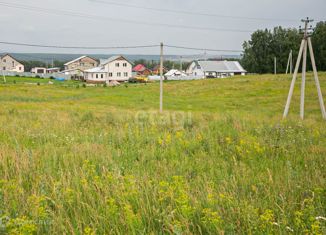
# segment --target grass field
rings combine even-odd
[[[0,87],[0,234],[210,234],[326,234],[326,122],[322,120],[312,75],[308,74],[306,97],[306,120],[299,121],[299,81],[296,87],[289,118],[282,122],[282,115],[291,78],[284,75],[257,75],[227,79],[180,82],[168,82],[164,84],[164,114],[158,114],[159,84],[130,84],[117,87],[83,87],[77,82],[60,82],[50,85],[47,80],[11,77]],[[326,102],[326,73],[320,73],[320,79]]]

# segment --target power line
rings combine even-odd
[[[111,49],[129,49],[144,48],[148,48],[159,47],[159,45],[149,45],[131,46],[118,46],[104,47],[100,47],[82,46],[70,46],[52,45],[34,44],[22,43],[12,42],[0,41],[0,44],[10,45],[25,46],[29,47],[48,48],[67,49],[92,49],[96,50]]]
[[[183,25],[165,24],[167,23],[149,22],[132,20],[117,18],[102,16],[92,15],[79,12],[70,11],[57,9],[52,9],[32,6],[28,5],[20,4],[15,4],[4,2],[0,2],[0,6],[31,11],[42,13],[58,15],[70,16],[77,17],[85,19],[99,20],[103,21],[104,20],[125,23],[142,25],[153,26],[157,26],[173,28],[177,28],[194,30],[209,31],[225,32],[246,33],[253,33],[253,30],[236,29],[224,28],[205,27],[195,26]]]
[[[37,44],[23,43],[2,41],[1,41],[0,40],[0,44],[10,45],[23,46],[31,47],[46,48],[67,49],[84,49],[88,50],[88,49],[92,50],[92,49],[96,50],[115,49],[128,49],[149,48],[157,48],[161,45],[148,45],[128,46],[108,46],[104,47],[82,46],[72,46],[52,45]],[[244,52],[241,50],[219,49],[198,48],[182,46],[170,45],[164,45],[164,47],[171,48],[189,50],[202,51],[223,52]]]
[[[166,47],[170,48],[183,49],[187,50],[204,51],[221,52],[240,52],[240,53],[244,51],[241,50],[234,50],[224,49],[226,50],[222,49],[214,49],[202,48],[186,47],[182,46],[168,45],[163,45]]]
[[[142,6],[124,3],[119,3],[110,1],[100,0],[88,0],[91,2],[99,3],[124,7],[139,9],[155,11],[162,12],[175,13],[179,14],[203,16],[211,17],[224,18],[235,19],[242,20],[263,21],[282,21],[293,22],[297,22],[297,19],[276,18],[272,18],[252,17],[240,16],[230,15],[214,14],[210,13],[196,12],[180,10],[169,9],[163,8],[158,8]]]

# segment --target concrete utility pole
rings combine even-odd
[[[277,72],[277,59],[278,58],[274,57],[274,73],[276,76]]]
[[[182,71],[183,67],[182,60],[182,56],[180,56],[180,71]]]
[[[302,73],[301,93],[300,106],[300,115],[301,119],[304,119],[304,110],[305,90],[306,72],[307,52],[308,48],[309,48],[312,65],[314,74],[314,78],[317,89],[320,107],[323,119],[326,119],[326,114],[325,107],[322,94],[318,77],[318,74],[315,61],[313,49],[311,41],[311,37],[312,26],[308,30],[308,24],[314,21],[308,18],[301,21],[305,23],[304,36],[302,40],[295,68],[287,100],[283,116],[283,118],[286,118],[288,114],[295,84],[299,68],[301,60],[303,58]]]
[[[2,74],[4,83],[6,83],[6,78],[2,65],[2,56],[0,56],[0,69],[2,70]]]
[[[292,74],[293,68],[293,52],[294,51],[290,50],[288,61],[287,64],[286,73],[287,75],[290,69],[290,74]]]
[[[160,113],[164,112],[163,111],[163,43],[161,43],[160,46]]]

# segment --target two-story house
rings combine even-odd
[[[132,75],[132,63],[123,56],[119,55],[120,56],[114,56],[102,62],[100,66],[87,70],[84,71],[84,76],[86,81],[90,83],[103,83],[113,81],[121,82],[128,81],[129,79]]]
[[[95,59],[88,56],[82,56],[80,57],[68,62],[65,64],[64,65],[65,70],[61,72],[63,73],[74,76],[76,78],[83,78],[84,76],[84,71],[95,67],[99,66],[99,61]]]
[[[17,60],[12,56],[10,54],[6,54],[0,57],[0,71],[3,70],[1,71],[19,72],[24,72],[24,65]]]

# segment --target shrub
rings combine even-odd
[[[84,82],[82,86],[84,88],[86,88],[86,84]]]
[[[41,83],[37,82],[37,85],[40,86],[40,84]]]
[[[36,75],[35,78],[40,78],[40,76],[38,75]]]

